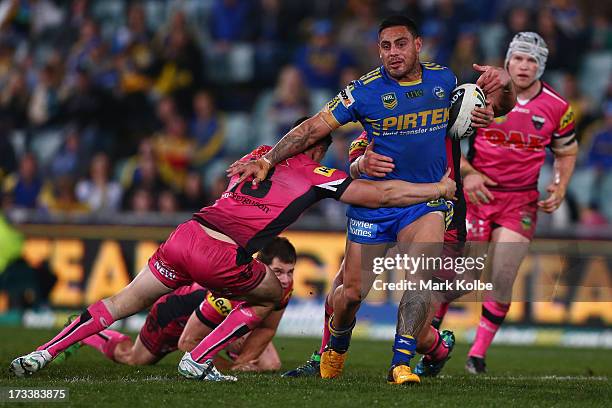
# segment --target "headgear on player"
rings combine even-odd
[[[507,50],[505,61],[505,67],[507,68],[511,55],[516,52],[524,53],[532,57],[537,61],[538,67],[536,74],[536,81],[540,78],[544,71],[548,55],[548,48],[543,38],[538,34],[534,32],[518,32],[513,38]]]

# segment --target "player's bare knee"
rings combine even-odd
[[[360,289],[357,288],[345,287],[343,292],[343,296],[347,305],[352,306],[359,305],[362,301],[364,297]]]

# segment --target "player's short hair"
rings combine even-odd
[[[278,258],[281,262],[285,263],[294,264],[297,258],[296,251],[294,247],[287,238],[281,237],[275,237],[271,242],[258,252],[257,259],[267,265],[271,264],[274,258]]]
[[[331,131],[328,135],[323,138],[319,140],[309,147],[310,148],[320,145],[322,145],[327,149],[331,145],[333,141],[332,137],[332,133]],[[303,122],[310,118],[310,116],[305,116],[298,119],[293,123],[292,128],[296,127],[302,123]]]
[[[418,28],[415,22],[410,18],[404,15],[393,15],[386,18],[380,23],[378,32],[379,36],[383,30],[387,28],[398,26],[403,26],[407,28],[414,38],[419,37],[419,33]]]

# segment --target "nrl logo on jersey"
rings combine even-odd
[[[393,92],[382,95],[381,97],[383,104],[384,107],[391,110],[395,108],[396,107],[398,103],[396,95],[394,92]]]
[[[534,126],[537,130],[541,130],[546,121],[544,117],[536,116],[538,115],[533,115],[531,119]]]

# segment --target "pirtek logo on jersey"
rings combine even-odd
[[[449,121],[449,108],[439,108],[439,109],[429,110],[384,118],[383,121],[383,126],[382,130],[385,131],[391,129],[401,130],[408,129],[413,129],[419,127],[424,127],[430,125],[442,124]]]

